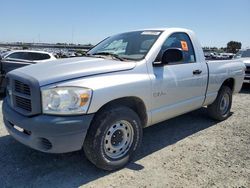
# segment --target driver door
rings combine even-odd
[[[182,49],[184,58],[181,62],[170,63],[164,66],[154,66],[153,71],[154,75],[152,81],[152,86],[153,90],[152,97],[152,124],[157,123],[184,113],[198,108],[202,106],[204,99],[204,95],[205,87],[203,83],[202,70],[201,63],[196,60],[194,49],[193,45],[189,37],[186,33],[174,33],[165,41],[162,47],[162,53],[169,48],[178,48]]]

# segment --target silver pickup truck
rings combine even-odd
[[[55,153],[69,152],[83,149],[87,158],[99,168],[110,170],[119,169],[132,159],[139,147],[142,140],[143,128],[205,106],[211,117],[217,120],[222,121],[229,117],[232,101],[232,94],[240,91],[244,79],[245,65],[238,60],[205,62],[204,56],[201,46],[193,32],[189,30],[176,28],[165,28],[161,29],[151,29],[128,32],[109,37],[101,42],[88,52],[85,57],[58,60],[53,63],[43,63],[29,66],[12,71],[7,74],[7,95],[2,105],[4,122],[9,133],[18,141],[30,147],[44,152]]]

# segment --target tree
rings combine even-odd
[[[233,41],[231,41],[227,43],[227,52],[230,53],[237,53],[239,49],[241,49],[242,44],[240,43],[242,42]]]

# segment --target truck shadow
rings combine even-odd
[[[241,93],[246,94],[250,94],[250,84],[244,83],[240,92]]]
[[[65,154],[47,154],[36,151],[25,146],[17,142],[7,134],[6,136],[0,137],[0,175],[0,187],[24,187],[28,186],[43,187],[78,187],[108,175],[112,175],[112,172],[108,172],[98,169],[89,162],[84,155],[83,152],[77,152]],[[144,129],[144,134],[142,147],[135,160],[124,168],[133,170],[142,170],[144,167],[136,163],[136,161],[173,144],[194,134],[204,130],[212,126],[216,125],[217,122],[212,120],[207,117],[205,108],[181,116]]]
[[[2,101],[5,97],[5,95],[4,94],[0,94],[0,101]]]

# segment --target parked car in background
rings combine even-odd
[[[56,60],[55,56],[54,56],[50,53],[42,51],[19,50],[13,50],[15,51],[9,51],[1,54],[0,71],[0,92],[2,95],[5,91],[6,87],[6,81],[5,76],[8,72],[21,67],[33,64],[50,61],[55,60]]]
[[[245,76],[244,82],[246,83],[250,83],[250,49],[246,49],[244,50],[240,50],[234,57],[234,59],[239,59],[244,63],[246,67]]]
[[[210,52],[211,58],[211,59],[215,60],[218,59],[219,55],[220,54],[216,52],[212,52],[211,54]]]
[[[206,60],[228,60],[233,58],[235,54],[231,53],[226,53],[210,52],[204,52],[204,53]]]
[[[236,55],[233,53],[225,53],[228,55],[229,59],[231,59]]]
[[[218,59],[224,60],[222,59],[226,60],[231,59],[233,58],[235,54],[231,53],[219,53]]]
[[[208,60],[212,59],[211,53],[209,52],[204,52],[205,59]]]
[[[22,50],[13,50],[15,51],[10,51],[5,53],[1,55],[2,57],[2,59],[11,60],[20,60],[35,61],[36,63],[40,62],[44,62],[57,59],[55,57],[55,56],[50,53],[42,51],[38,51]]]

